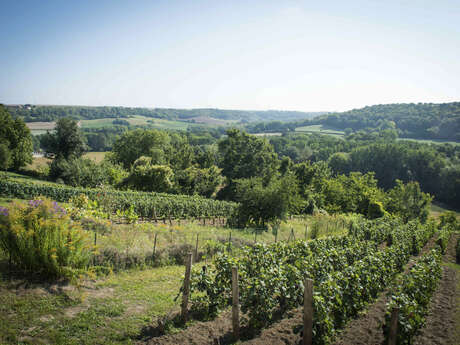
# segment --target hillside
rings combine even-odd
[[[27,104],[25,105],[7,105],[7,108],[13,117],[22,117],[26,122],[49,121],[54,121],[62,117],[71,117],[77,120],[89,120],[105,118],[120,118],[137,115],[154,118],[158,118],[171,120],[204,122],[204,119],[214,119],[230,121],[243,122],[269,121],[276,120],[289,121],[305,119],[310,119],[316,116],[325,114],[325,112],[308,112],[271,110],[263,111],[239,110],[207,109],[181,109],[165,108],[115,107],[107,106],[101,107],[79,106],[32,105]]]
[[[428,139],[438,139],[460,141],[460,102],[436,104],[430,103],[390,104],[369,106],[359,109],[355,109],[341,113],[332,113],[318,117],[312,121],[318,124],[323,124],[335,128],[344,130],[349,128],[355,131],[365,129],[388,129],[395,128],[401,137]]]

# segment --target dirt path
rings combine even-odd
[[[231,340],[231,333],[232,329],[231,318],[231,311],[226,311],[214,320],[209,322],[197,322],[185,330],[175,334],[166,335],[150,339],[146,342],[142,341],[138,344],[159,345],[170,345],[174,344],[187,345],[212,345],[229,344]]]

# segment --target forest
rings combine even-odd
[[[347,135],[354,132],[366,132],[371,133],[386,130],[395,130],[398,136],[403,138],[430,139],[460,141],[460,102],[438,104],[426,103],[385,104],[369,106],[344,112],[332,112],[302,121],[294,121],[286,122],[276,121],[253,123],[246,125],[246,129],[251,133],[270,132],[283,132],[294,131],[299,127],[320,124],[342,131]]]

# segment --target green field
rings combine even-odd
[[[188,127],[193,126],[204,126],[213,127],[218,124],[204,122],[196,123],[180,121],[175,121],[156,118],[152,118],[138,115],[134,115],[130,117],[121,119],[127,121],[134,126],[148,126],[151,128],[177,130],[187,130]],[[114,126],[113,122],[116,118],[101,118],[103,119],[87,120],[80,120],[78,123],[81,128],[92,128],[90,129],[99,128],[110,127]],[[33,135],[38,135],[46,133],[49,130],[53,130],[55,123],[53,122],[32,122],[27,124]]]
[[[460,142],[449,141],[437,139],[422,139],[404,138],[398,138],[398,140],[410,141],[414,141],[419,143],[430,144],[447,144],[456,145],[454,146],[460,145]]]
[[[343,137],[345,132],[335,129],[322,125],[311,125],[309,126],[305,126],[296,128],[295,131],[298,132],[313,133],[330,135],[338,137]]]

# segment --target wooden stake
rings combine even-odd
[[[199,239],[199,235],[197,232],[196,239],[195,254],[195,262],[199,261],[198,260],[198,249]]]
[[[313,317],[313,279],[305,279],[304,284],[304,310],[303,321],[304,325],[303,332],[303,345],[312,345],[312,339]]]
[[[184,323],[187,321],[188,305],[189,296],[190,288],[190,279],[191,273],[192,259],[192,255],[193,255],[190,251],[187,255],[186,267],[184,280],[183,291],[182,301],[181,308],[181,318]]]
[[[153,259],[155,259],[156,252],[157,238],[157,234],[156,232],[154,236],[154,240],[153,255]]]
[[[239,337],[239,329],[240,331],[239,322],[239,296],[238,273],[238,268],[236,267],[232,267],[232,315],[233,335],[235,340],[240,338]]]
[[[305,241],[307,241],[308,233],[308,225],[306,225],[305,230]]]
[[[392,310],[391,314],[390,327],[389,332],[388,345],[396,345],[397,340],[398,322],[399,307],[394,307]]]
[[[157,223],[157,219],[156,210],[154,206],[153,209],[153,214],[155,223]]]

